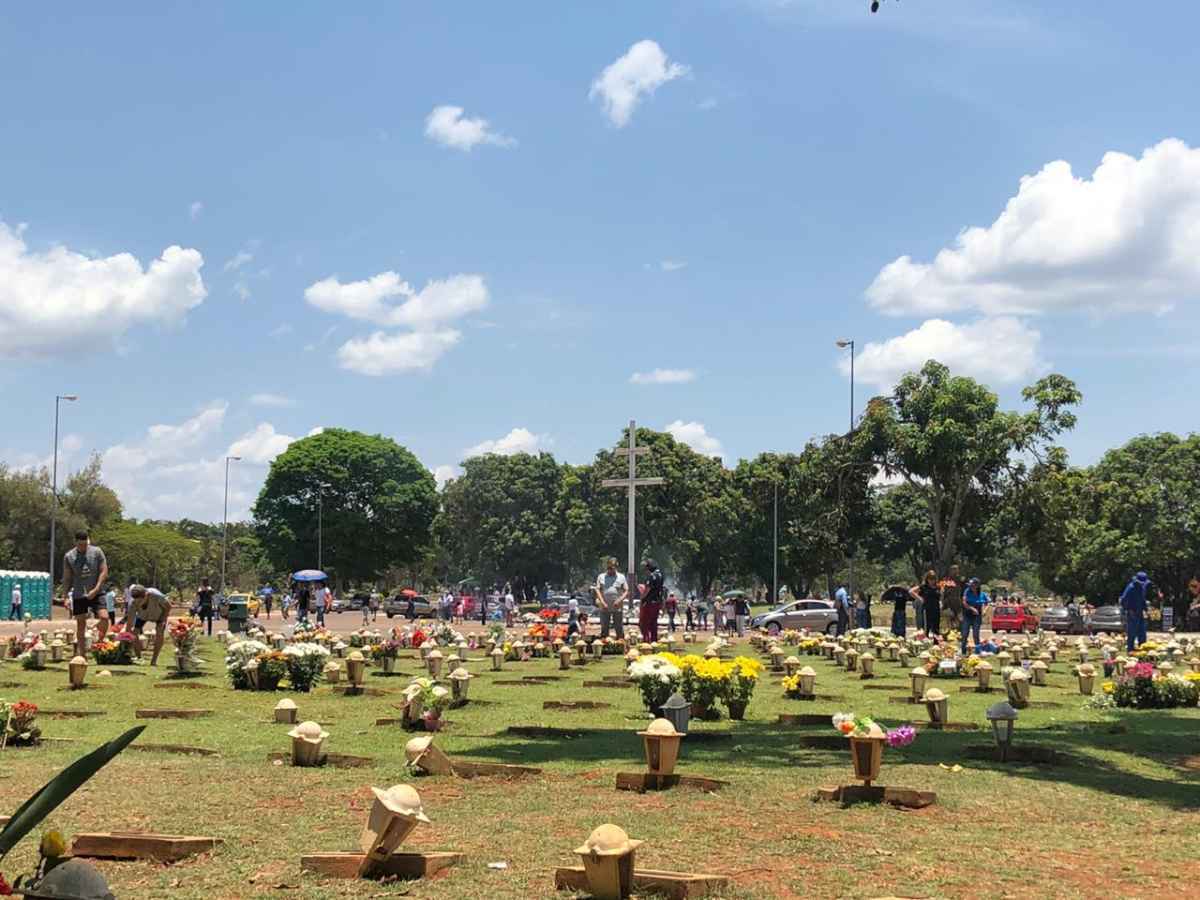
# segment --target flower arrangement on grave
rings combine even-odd
[[[98,665],[127,665],[132,663],[133,635],[125,632],[97,642],[92,647],[94,658]]]
[[[441,726],[441,714],[449,704],[451,697],[451,692],[428,677],[419,677],[414,679],[410,688],[416,685],[420,690],[419,696],[422,709],[421,718],[427,731],[438,731]]]
[[[293,629],[293,639],[297,641],[315,641],[318,629],[314,623],[308,620],[304,620],[297,623]]]
[[[1157,674],[1150,662],[1137,664],[1116,680],[1112,692],[1113,702],[1117,707],[1143,709],[1165,709],[1183,707],[1193,707],[1200,703],[1200,679],[1194,679],[1173,673],[1167,675]]]
[[[494,624],[488,627],[488,637],[498,645],[504,643],[507,637],[505,626],[500,624]]]
[[[819,638],[809,637],[801,640],[798,644],[798,649],[811,655],[818,653],[822,642]]]
[[[0,716],[6,721],[6,744],[18,746],[29,746],[39,743],[41,730],[36,726],[36,718],[39,709],[35,704],[22,700],[9,704],[0,699]]]
[[[430,638],[441,647],[455,645],[465,639],[463,635],[444,622],[440,622],[431,627]]]
[[[321,677],[331,653],[323,646],[315,643],[302,642],[289,645],[281,652],[285,659],[288,680],[294,691],[308,693]]]
[[[370,646],[370,653],[373,660],[380,661],[387,659],[396,659],[401,645],[398,641],[387,639]]]
[[[669,652],[658,655],[680,671],[679,690],[682,695],[692,706],[692,716],[703,719],[715,719],[720,717],[717,701],[726,695],[732,665],[715,658],[707,658],[692,654],[680,657]]]
[[[667,657],[674,655],[662,654],[640,656],[631,662],[628,669],[628,679],[637,684],[645,706],[654,714],[680,686],[682,675],[681,669]]]
[[[759,676],[763,669],[762,664],[756,660],[745,657],[736,657],[732,662],[727,664],[729,673],[726,681],[723,699],[729,711],[731,719],[739,720],[743,718],[745,710],[757,685]]]
[[[782,632],[781,638],[781,642],[788,645],[796,645],[801,641],[802,637],[801,632],[795,629],[787,629]]]
[[[547,623],[557,622],[560,613],[559,609],[547,607],[540,610],[537,615],[540,620]]]
[[[506,641],[501,645],[504,655],[504,661],[527,661],[531,658],[525,645],[518,647],[516,643]]]
[[[832,718],[834,728],[845,737],[866,737],[872,732],[872,726],[878,727],[876,722],[870,716],[857,716],[853,712],[835,714]],[[916,731],[912,726],[903,725],[897,728],[884,731],[882,736],[889,746],[896,748],[908,746],[915,740]]]
[[[230,643],[226,650],[225,664],[227,673],[235,690],[246,690],[251,688],[249,677],[246,671],[246,665],[252,660],[256,660],[259,654],[268,651],[267,645],[259,640],[249,639]]]
[[[543,622],[538,622],[529,626],[526,633],[528,637],[538,640],[545,640],[549,639],[550,631],[549,627]]]
[[[18,659],[23,669],[28,670],[40,670],[44,669],[44,655],[37,652],[42,646],[41,644],[37,644],[19,655]]]
[[[256,658],[258,665],[258,690],[273,691],[277,689],[279,684],[288,674],[288,668],[287,657],[282,650],[268,650],[259,654]]]
[[[360,649],[368,645],[365,630],[360,630],[351,633],[348,637],[348,643],[350,647],[356,648]]]
[[[973,654],[960,662],[959,671],[962,676],[968,678],[974,678],[976,675],[976,671],[979,665],[983,660],[978,656]]]
[[[177,664],[180,671],[185,671],[193,667],[196,663],[195,652],[201,633],[201,626],[198,620],[188,617],[178,619],[170,624],[168,632],[174,645]]]

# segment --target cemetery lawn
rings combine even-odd
[[[79,831],[139,830],[218,837],[225,842],[216,852],[169,866],[144,862],[98,862],[121,900],[326,897],[537,898],[554,896],[552,870],[578,862],[571,852],[597,824],[612,821],[646,843],[637,856],[640,866],[729,874],[728,898],[851,897],[1145,897],[1194,895],[1200,876],[1196,831],[1200,801],[1200,710],[1115,713],[1084,710],[1066,661],[1052,665],[1049,687],[1033,688],[1036,707],[1021,712],[1016,742],[1051,747],[1070,755],[1066,765],[1013,767],[965,756],[965,747],[992,744],[990,731],[921,733],[910,748],[885,751],[880,784],[937,792],[937,805],[918,811],[862,806],[844,809],[810,799],[817,786],[853,783],[849,753],[830,725],[780,726],[778,714],[853,711],[893,724],[925,720],[924,707],[891,703],[905,692],[867,689],[866,685],[904,688],[906,668],[879,660],[880,677],[866,683],[819,658],[803,658],[818,671],[817,692],[839,698],[806,702],[783,699],[777,674],[764,673],[744,722],[693,723],[677,772],[728,780],[731,786],[714,795],[682,790],[641,795],[613,790],[616,772],[644,770],[639,731],[647,722],[636,688],[584,688],[581,684],[623,671],[618,656],[559,674],[555,659],[507,664],[500,674],[475,661],[470,705],[445,713],[450,726],[436,739],[445,752],[468,760],[542,766],[545,774],[512,781],[410,776],[402,751],[408,736],[399,726],[375,726],[377,717],[394,716],[407,677],[386,678],[370,669],[366,683],[386,695],[343,697],[322,686],[311,695],[233,692],[224,677],[219,644],[202,645],[209,675],[185,683],[169,681],[170,648],[157,669],[133,667],[135,674],[98,678],[93,664],[85,691],[68,692],[66,671],[29,672],[9,660],[0,669],[0,697],[31,700],[44,710],[93,709],[107,714],[88,718],[38,717],[47,743],[38,748],[0,750],[0,812],[8,813],[65,764],[136,723],[148,725],[138,743],[193,746],[217,751],[210,757],[128,749],[45,822],[70,836]],[[325,880],[299,871],[301,853],[355,849],[374,785],[383,786],[412,779],[434,824],[419,828],[406,847],[463,852],[462,864],[429,881],[388,884]],[[317,719],[329,730],[328,751],[375,758],[372,769],[299,769],[268,762],[269,752],[288,750],[287,726],[272,724],[272,707],[284,695],[298,702],[301,719]],[[952,721],[984,725],[983,710],[1002,696],[959,693],[966,680],[946,683]],[[36,865],[36,835],[26,839],[0,865],[8,880]],[[135,720],[135,708],[211,708],[210,718]],[[543,701],[582,699],[611,703],[609,710],[543,711]],[[574,736],[518,737],[506,732],[511,725],[582,729]],[[496,684],[534,674],[565,678],[528,686]],[[400,659],[400,672],[418,674],[418,660]]]

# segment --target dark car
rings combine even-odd
[[[383,605],[383,610],[388,619],[396,616],[407,617],[409,597],[399,594],[384,600]],[[434,608],[428,598],[419,595],[412,598],[414,606],[415,615],[419,618],[432,618],[434,614]]]
[[[1083,634],[1087,632],[1087,623],[1082,613],[1077,606],[1059,606],[1047,608],[1043,613],[1040,620],[1042,630],[1063,634]]]
[[[1120,607],[1116,605],[1105,605],[1095,609],[1090,618],[1089,624],[1092,633],[1101,632],[1113,634],[1123,633],[1125,627],[1124,618]]]

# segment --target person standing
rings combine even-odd
[[[297,622],[307,622],[312,600],[312,591],[307,583],[301,583],[296,594]]]
[[[882,603],[893,603],[893,613],[891,625],[891,633],[895,636],[906,637],[907,615],[907,604],[911,597],[910,590],[902,586],[892,586],[885,591],[881,599]]]
[[[1125,588],[1120,597],[1120,604],[1125,620],[1127,651],[1131,652],[1147,641],[1147,630],[1145,617],[1151,586],[1150,580],[1144,571],[1139,571]]]
[[[292,596],[290,592],[285,592],[281,602],[281,616],[284,622],[289,620],[290,611],[293,601]]]
[[[514,619],[516,604],[515,598],[511,588],[506,586],[506,590],[504,598],[504,608],[506,627],[510,628],[514,626]]]
[[[655,643],[658,639],[658,621],[663,602],[664,584],[664,578],[663,574],[653,559],[647,559],[644,564],[647,574],[645,585],[646,589],[641,601],[639,611],[639,624],[644,642]]]
[[[263,594],[263,604],[268,621],[271,617],[273,601],[273,593],[268,592]]]
[[[870,605],[866,593],[860,590],[856,592],[854,605],[856,628],[861,629],[869,629],[871,625]]]
[[[713,616],[713,630],[714,634],[719,634],[723,628],[724,622],[724,600],[719,594],[712,600]]]
[[[406,615],[411,625],[416,621],[416,611],[415,596],[411,593],[407,595],[406,608]]]
[[[9,620],[20,620],[22,616],[22,608],[23,602],[22,598],[21,585],[18,583],[13,585],[11,596]]]
[[[962,597],[962,616],[960,628],[961,638],[960,652],[967,654],[968,638],[969,633],[973,636],[973,647],[980,643],[980,630],[985,606],[990,602],[988,595],[982,591],[979,579],[974,577],[969,580],[968,585]]]
[[[839,586],[835,593],[834,598],[835,608],[837,615],[836,635],[841,636],[847,632],[850,619],[850,601],[849,594],[845,586]]]
[[[736,630],[739,637],[744,637],[747,629],[750,617],[750,606],[748,598],[744,594],[736,597],[734,601],[735,607],[735,614]]]
[[[666,610],[668,618],[668,632],[673,634],[676,629],[676,619],[678,611],[678,601],[673,591],[668,594],[666,605]]]
[[[709,623],[708,619],[709,609],[709,603],[707,595],[702,595],[697,599],[696,608],[698,623],[698,630],[702,630],[707,631]]]
[[[688,596],[685,606],[685,630],[692,631],[696,628],[695,614],[696,610],[695,594]]]
[[[600,639],[608,637],[611,629],[618,640],[624,638],[623,622],[623,607],[629,592],[627,579],[618,570],[617,560],[610,556],[606,561],[605,571],[600,574],[593,589],[600,622]]]
[[[565,642],[570,643],[573,634],[583,634],[580,624],[580,619],[579,604],[577,598],[571,597],[568,603],[568,614],[567,629],[565,637]]]
[[[940,613],[941,591],[938,586],[936,572],[931,569],[926,572],[922,582],[912,588],[909,593],[914,600],[914,607],[920,599],[923,618],[919,622],[917,627],[925,630],[927,634],[932,635],[938,634],[940,629]]]
[[[208,636],[212,636],[214,604],[214,590],[210,587],[208,578],[202,578],[200,585],[196,593],[196,606],[199,619],[206,624],[206,632]]]
[[[481,587],[479,591],[480,603],[480,617],[481,625],[486,627],[487,623],[488,594]]]
[[[84,655],[86,629],[89,613],[98,617],[98,638],[103,640],[108,630],[109,622],[107,609],[101,606],[98,597],[108,577],[107,560],[101,548],[90,544],[89,532],[82,530],[75,532],[76,545],[65,554],[63,570],[63,591],[70,601],[71,614],[75,618],[77,635],[76,655]]]
[[[329,590],[325,582],[318,583],[313,593],[312,600],[312,607],[315,614],[315,618],[317,627],[324,627],[325,622],[326,602],[329,595]]]

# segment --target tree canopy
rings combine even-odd
[[[315,567],[318,562],[318,503],[320,510],[323,565],[340,581],[370,581],[391,567],[406,566],[420,559],[429,543],[438,501],[435,479],[411,452],[387,437],[334,428],[292,443],[273,463],[253,509],[256,531],[267,558],[278,571]]]

